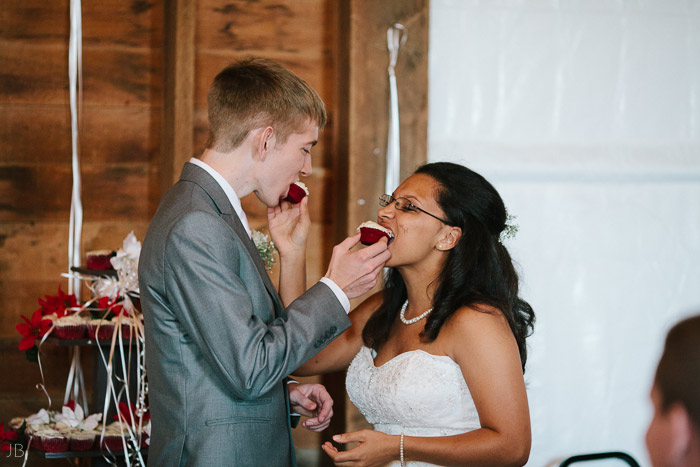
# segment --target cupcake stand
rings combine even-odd
[[[131,232],[124,241],[123,247],[110,259],[114,269],[95,270],[73,267],[67,277],[80,279],[91,292],[91,299],[81,304],[67,308],[58,314],[66,316],[52,317],[49,331],[38,340],[38,363],[41,380],[37,387],[43,390],[48,400],[47,407],[30,416],[14,418],[11,425],[24,442],[26,465],[29,458],[66,459],[92,457],[91,466],[141,465],[145,467],[150,429],[147,399],[143,322],[141,317],[137,275],[137,268],[140,245]],[[72,348],[71,364],[62,408],[56,409],[44,387],[44,373],[41,363],[41,355],[58,346],[67,346]],[[94,365],[91,400],[88,404],[80,354],[86,350],[93,353]]]

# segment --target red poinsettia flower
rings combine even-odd
[[[121,304],[121,302],[117,303],[118,298],[116,298],[111,302],[109,297],[106,296],[99,299],[97,304],[98,308],[109,309],[114,317],[119,316],[123,313],[126,314],[126,312]]]
[[[124,402],[119,402],[119,414],[113,416],[113,420],[120,420],[120,415],[123,422],[128,424],[132,424],[131,413],[134,413],[134,416],[137,416],[135,404],[128,404]],[[146,411],[143,415],[143,422],[150,420],[150,413]]]
[[[4,422],[0,422],[0,451],[4,457],[8,451],[11,451],[11,445],[6,441],[12,441],[18,439],[18,434],[11,430],[4,430]]]
[[[63,292],[59,284],[58,295],[54,296],[46,295],[44,300],[38,298],[38,301],[41,306],[40,310],[43,316],[50,315],[48,314],[56,313],[59,318],[67,315],[68,313],[67,308],[76,307],[78,306],[77,297],[73,294],[67,294]]]
[[[35,340],[42,337],[47,333],[51,326],[51,321],[47,319],[42,319],[42,315],[41,310],[36,310],[32,316],[31,321],[23,315],[21,317],[26,323],[21,323],[16,326],[17,331],[23,336],[23,338],[19,345],[19,350],[25,351],[31,349],[35,344]]]

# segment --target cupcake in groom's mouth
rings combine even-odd
[[[309,190],[303,182],[294,182],[290,187],[287,196],[285,200],[295,204],[299,203],[303,198],[309,194]]]

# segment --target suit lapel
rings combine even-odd
[[[273,284],[261,258],[256,246],[252,240],[248,235],[235,211],[233,214],[222,214],[222,218],[231,226],[247,250],[268,292],[275,303],[276,312],[282,305],[278,293]]]
[[[284,309],[278,293],[270,278],[254,243],[248,235],[239,218],[235,212],[230,202],[220,185],[202,168],[190,163],[186,163],[181,174],[181,180],[191,181],[200,186],[209,196],[215,204],[221,216],[233,230],[245,247],[268,293],[271,297],[275,306],[274,315],[278,317],[280,310]]]

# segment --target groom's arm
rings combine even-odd
[[[243,399],[255,398],[268,392],[296,368],[320,350],[349,326],[349,320],[335,295],[325,284],[318,283],[289,305],[281,316],[267,324],[257,316],[271,313],[258,307],[273,307],[271,299],[263,303],[257,303],[248,292],[249,287],[265,287],[260,276],[240,278],[240,265],[250,260],[239,240],[224,221],[214,214],[193,211],[181,219],[168,234],[165,262],[167,295],[177,304],[178,316],[182,326],[202,352],[211,367],[217,371],[235,397]]]

